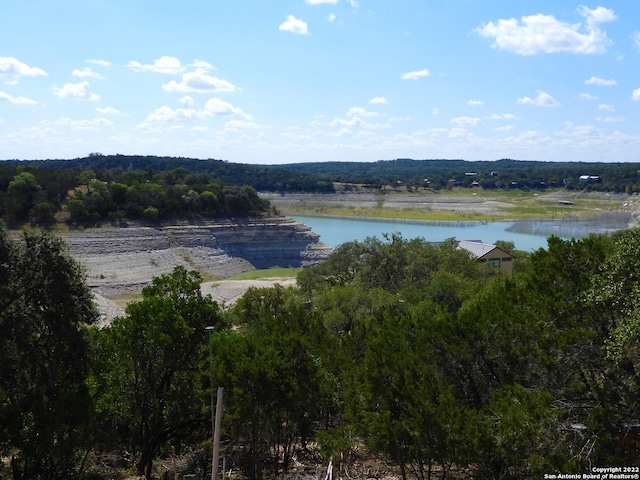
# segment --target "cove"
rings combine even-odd
[[[517,250],[532,251],[547,247],[547,238],[552,235],[565,239],[582,238],[591,233],[608,233],[628,226],[626,217],[615,224],[604,224],[602,220],[582,221],[514,221],[476,222],[472,221],[446,222],[399,220],[388,220],[301,215],[294,215],[290,217],[307,225],[319,236],[321,242],[333,248],[350,241],[361,241],[369,237],[382,238],[384,234],[399,233],[405,240],[420,237],[432,242],[440,242],[452,237],[458,240],[476,240],[491,244],[499,240],[513,242]]]

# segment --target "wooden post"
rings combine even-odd
[[[214,427],[213,449],[212,470],[212,480],[217,480],[218,475],[219,463],[220,439],[220,433],[222,416],[223,400],[223,387],[218,387],[217,392],[217,396],[216,411]]]

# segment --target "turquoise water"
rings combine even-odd
[[[420,237],[428,241],[439,242],[453,237],[459,240],[477,240],[491,244],[499,240],[513,242],[518,250],[531,251],[547,247],[547,236],[554,235],[566,239],[583,237],[593,232],[598,233],[611,231],[622,227],[603,226],[601,222],[586,224],[582,222],[532,221],[522,222],[432,222],[377,220],[307,216],[294,215],[294,219],[309,226],[313,231],[319,235],[322,242],[334,248],[343,243],[356,240],[361,241],[368,237],[381,237],[386,233],[400,233],[405,240]]]

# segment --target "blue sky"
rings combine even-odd
[[[76,158],[93,152],[223,159],[237,163],[268,164],[319,161],[373,161],[399,158],[489,160],[504,158],[552,161],[640,162],[640,3],[634,0],[612,0],[594,4],[554,0],[3,0],[0,10],[0,159]]]

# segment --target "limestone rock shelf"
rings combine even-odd
[[[125,227],[106,227],[56,233],[66,241],[73,256],[86,267],[88,284],[100,295],[109,296],[129,292],[137,292],[154,277],[170,272],[174,267],[180,265],[222,278],[253,269],[310,266],[323,261],[331,252],[331,248],[319,242],[319,237],[308,226],[285,217],[237,219],[193,224],[177,224],[155,227],[132,225]]]

